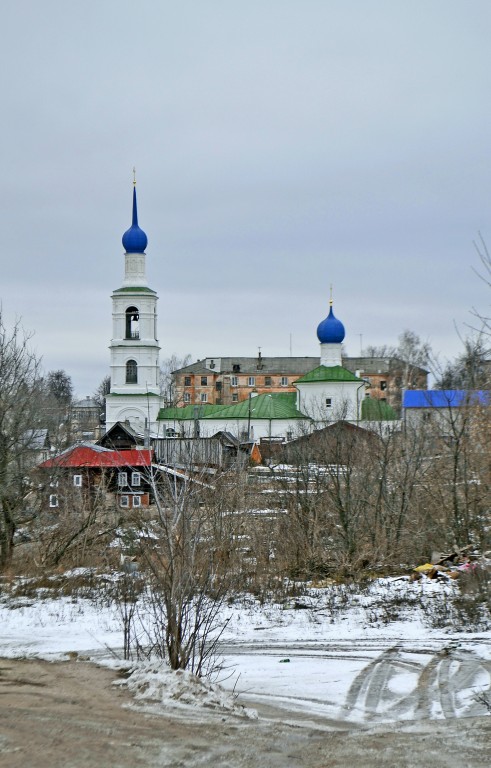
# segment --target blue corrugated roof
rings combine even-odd
[[[472,391],[466,390],[408,390],[404,392],[403,405],[404,408],[454,408],[469,404],[472,405],[489,405],[489,392],[481,390]]]

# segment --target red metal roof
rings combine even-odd
[[[112,467],[149,467],[152,462],[152,457],[153,451],[148,449],[136,450],[137,449],[120,451],[112,450],[104,450],[97,446],[92,447],[86,446],[75,446],[61,454],[40,464],[39,468],[43,468],[65,467],[72,468],[91,467],[95,468]]]

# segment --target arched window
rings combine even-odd
[[[139,312],[138,308],[134,306],[131,306],[126,309],[125,316],[126,316],[126,320],[125,339],[140,339],[139,326]]]
[[[126,383],[137,383],[137,362],[134,360],[128,360],[126,364]]]

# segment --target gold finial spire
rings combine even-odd
[[[136,169],[137,168],[133,167],[133,185],[136,186]]]
[[[330,287],[330,305],[332,308],[333,302],[333,286],[331,282]]]

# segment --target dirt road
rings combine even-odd
[[[491,764],[491,716],[443,720],[423,720],[396,725],[356,726],[345,722],[306,724],[302,727],[291,726],[280,720],[288,714],[271,709],[262,710],[259,721],[242,720],[228,715],[201,723],[148,713],[128,707],[132,699],[127,690],[111,685],[117,673],[84,662],[50,663],[37,660],[21,661],[0,659],[0,768],[133,768],[143,766],[169,768],[203,766],[243,768],[346,768],[363,764],[364,768],[418,768],[425,764],[437,768],[460,768],[464,765],[486,768]]]

